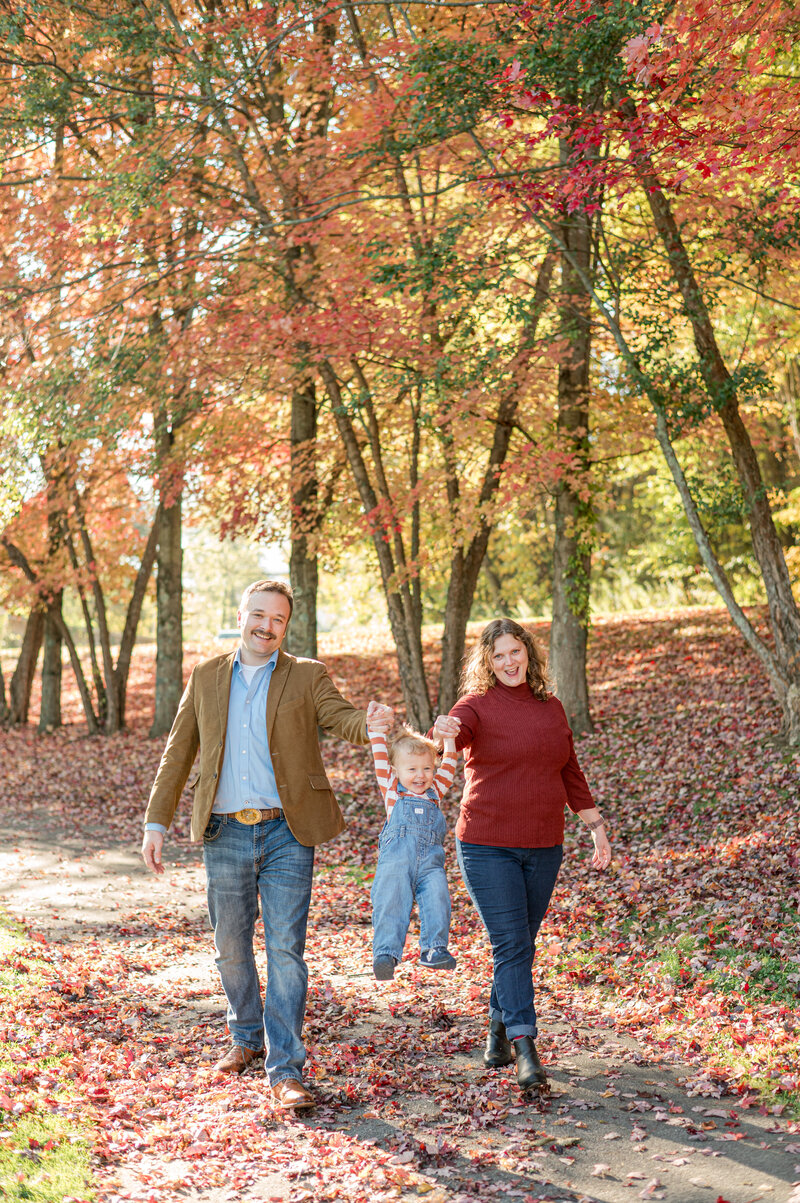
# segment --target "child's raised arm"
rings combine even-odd
[[[458,720],[449,716],[439,716],[434,726],[434,734],[443,738],[443,756],[433,783],[437,791],[440,800],[452,783],[457,763],[457,756],[455,740],[460,725]]]
[[[379,731],[374,731],[368,726],[367,733],[369,737],[376,780],[386,809],[387,819],[390,815],[397,795],[396,784],[397,779],[392,766],[388,758],[388,750],[385,735]]]

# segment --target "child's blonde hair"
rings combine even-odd
[[[396,758],[398,754],[415,754],[429,753],[435,762],[439,754],[439,748],[434,741],[408,727],[404,727],[403,734],[392,741],[388,757],[390,763],[396,767]]]

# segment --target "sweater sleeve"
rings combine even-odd
[[[593,808],[595,803],[585,777],[579,765],[575,751],[572,733],[570,729],[569,734],[569,757],[567,762],[560,772],[567,796],[569,809],[576,814],[583,810]]]
[[[388,750],[384,734],[367,731],[372,751],[374,768],[377,782],[386,810],[387,820],[390,816],[397,796],[396,783],[396,776],[388,758]]]
[[[456,750],[459,751],[471,744],[477,734],[480,723],[478,712],[471,696],[467,695],[458,700],[449,712],[451,716],[458,718],[461,723],[460,731],[456,739]]]

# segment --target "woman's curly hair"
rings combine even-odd
[[[491,658],[497,639],[505,635],[511,635],[525,646],[528,656],[527,681],[534,695],[541,700],[546,700],[550,695],[550,685],[547,673],[547,662],[545,654],[529,631],[512,619],[500,618],[491,621],[482,631],[466,662],[462,676],[460,694],[485,694],[489,688],[496,684],[496,677],[491,665]]]

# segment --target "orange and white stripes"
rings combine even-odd
[[[384,734],[374,733],[368,730],[377,782],[385,805],[387,821],[390,817],[397,798],[397,787],[398,781],[395,771],[388,758],[388,750]],[[441,802],[443,796],[452,783],[457,761],[454,755],[445,754],[431,785],[437,796],[437,804]]]

